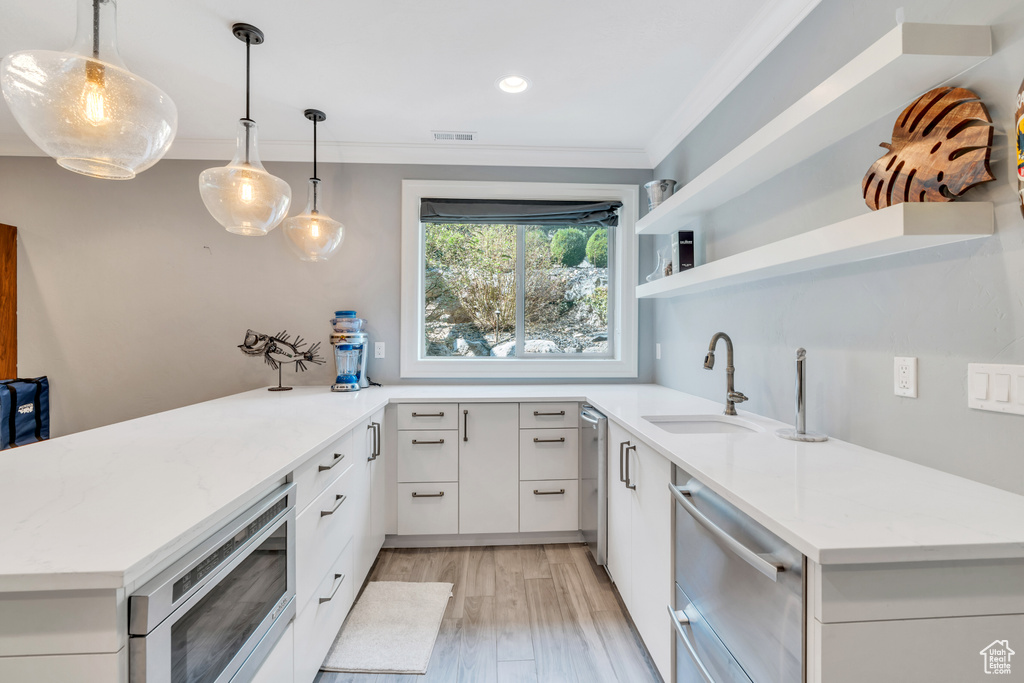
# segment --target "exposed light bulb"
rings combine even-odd
[[[86,121],[94,126],[102,125],[107,122],[104,92],[105,88],[104,67],[99,61],[87,60],[85,69],[86,83],[83,92],[83,111]]]
[[[105,107],[104,96],[101,88],[96,83],[87,83],[84,93],[84,114],[87,121],[94,126],[106,123]]]
[[[320,226],[316,220],[312,220],[310,224],[310,237],[314,239],[319,239],[320,235]]]
[[[240,192],[239,196],[241,201],[245,203],[251,203],[254,199],[254,189],[251,180],[247,178],[242,180],[240,187]]]

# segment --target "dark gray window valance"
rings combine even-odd
[[[421,200],[421,222],[442,223],[506,224],[527,225],[574,225],[594,227],[616,227],[618,223],[617,209],[623,206],[621,202],[614,201],[594,202],[560,201],[463,199],[425,198]]]

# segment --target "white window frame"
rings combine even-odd
[[[638,214],[639,189],[636,185],[514,182],[402,180],[402,233],[400,375],[404,378],[634,378],[638,376],[638,319],[635,286],[637,279],[637,238],[634,227]],[[609,252],[609,297],[613,304],[613,329],[608,330],[613,349],[612,357],[588,358],[575,355],[569,358],[559,355],[505,358],[425,357],[425,331],[423,311],[425,271],[424,236],[420,221],[421,199],[437,197],[467,199],[504,199],[564,201],[621,201],[618,227],[609,232],[615,242]]]

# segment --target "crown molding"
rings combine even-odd
[[[726,98],[818,4],[821,0],[777,0],[765,4],[736,36],[724,58],[720,59],[705,75],[684,101],[655,135],[646,148],[649,167],[654,168],[659,164]]]
[[[318,144],[318,157],[321,162],[379,164],[496,166],[635,169],[650,170],[648,155],[644,149],[500,146],[469,143],[444,144],[440,143],[406,144],[325,142],[321,140]],[[169,159],[227,161],[234,155],[236,140],[187,139],[177,138],[164,158]],[[309,141],[295,142],[261,140],[259,150],[263,162],[311,162],[312,146]],[[0,139],[0,156],[46,156],[43,152],[26,138]]]

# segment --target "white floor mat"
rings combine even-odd
[[[326,671],[339,672],[421,674],[426,671],[448,601],[452,594],[453,583],[370,582],[357,601],[330,650],[321,668]]]

